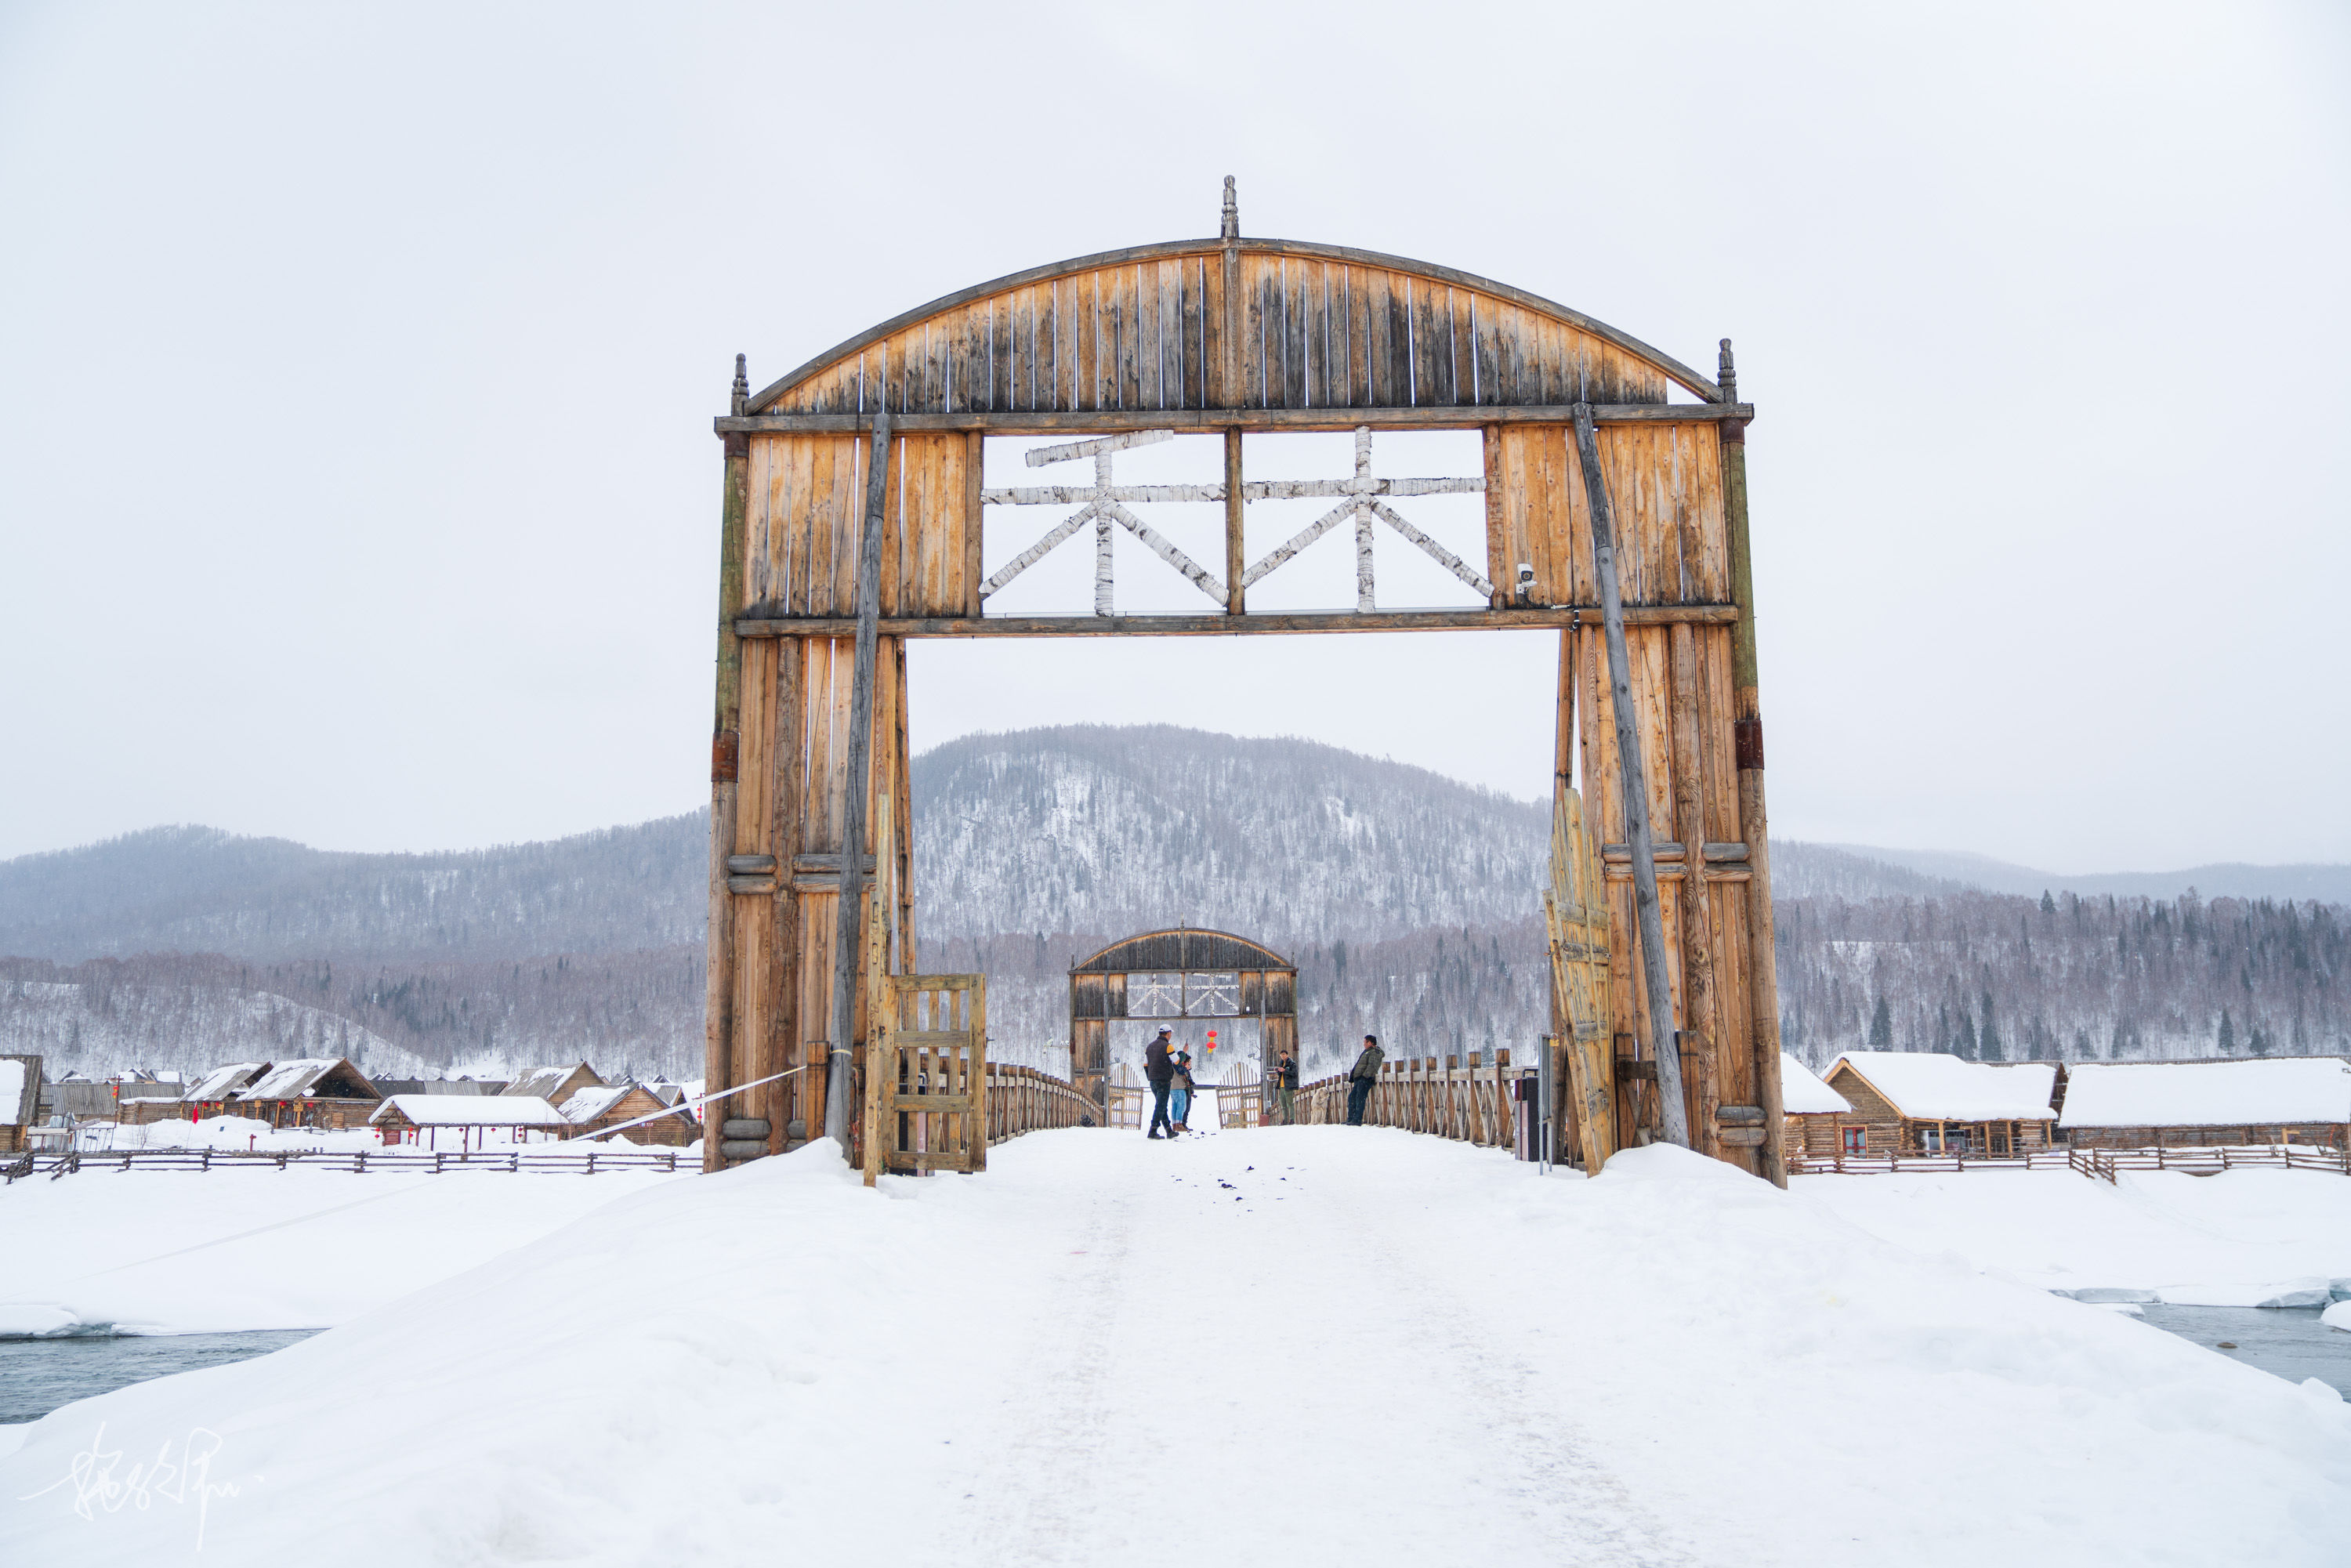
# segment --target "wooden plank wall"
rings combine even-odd
[[[1249,244],[1106,267],[1027,284],[948,308],[807,376],[758,413],[857,413],[885,399],[894,413],[1047,412],[1220,408],[1411,407],[1666,402],[1669,380],[1655,364],[1564,320],[1473,287],[1405,270],[1249,247]],[[1219,379],[1236,376],[1228,396]]]
[[[1720,1143],[1716,1107],[1757,1105],[1762,1100],[1749,989],[1750,942],[1742,863],[1706,864],[1702,845],[1742,841],[1734,744],[1733,628],[1717,623],[1628,625],[1628,653],[1653,831],[1657,841],[1685,845],[1683,859],[1660,862],[1660,894],[1676,1018],[1707,1042],[1684,1066],[1693,1141],[1703,1151],[1761,1174],[1760,1152]],[[1625,603],[1646,606],[1725,602],[1731,597],[1719,427],[1695,421],[1604,428],[1598,437],[1617,528],[1617,557]],[[1489,428],[1489,466],[1503,481],[1492,514],[1505,560],[1533,566],[1537,601],[1593,603],[1597,598],[1588,503],[1572,425],[1531,424]],[[1585,721],[1576,727],[1587,810],[1604,845],[1627,841],[1603,632],[1595,616],[1570,637],[1573,690],[1562,695],[1562,727],[1580,710]],[[1638,1038],[1647,983],[1637,960],[1630,866],[1610,865],[1612,1033]]]

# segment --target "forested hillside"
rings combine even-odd
[[[702,1049],[706,818],[695,812],[608,831],[458,854],[364,856],[176,827],[1,864],[0,1051],[42,1052],[55,1071],[203,1067],[223,1060],[334,1050],[380,1071],[498,1069],[583,1055],[613,1071],[697,1076]],[[1335,1064],[1366,1031],[1413,1055],[1526,1043],[1549,1026],[1539,897],[1548,851],[1548,811],[1416,768],[1297,740],[1249,740],[1171,727],[1071,727],[962,739],[914,759],[920,955],[925,968],[987,972],[998,1053],[1052,1065],[1065,1044],[1067,967],[1114,939],[1175,923],[1231,929],[1267,942],[1301,967],[1301,1030],[1311,1071]],[[1783,1029],[1790,1047],[1814,1061],[1862,1046],[2072,1057],[2351,1051],[2345,909],[2319,904],[1994,894],[1852,848],[1775,843]]]

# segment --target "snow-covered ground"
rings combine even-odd
[[[1668,1147],[1628,1152],[1593,1181],[1395,1130],[1303,1126],[1166,1143],[1086,1129],[1033,1134],[992,1151],[988,1175],[859,1186],[825,1145],[715,1176],[658,1182],[548,1236],[271,1356],[127,1388],[46,1417],[0,1465],[0,1560],[152,1563],[194,1544],[235,1563],[726,1563],[875,1555],[914,1563],[1945,1564],[2053,1561],[2339,1565],[2351,1533],[2351,1407],[2110,1312],[1874,1239],[1816,1202]],[[157,1456],[183,1472],[138,1497],[120,1487]]]
[[[1957,1174],[1828,1175],[1795,1177],[1791,1191],[1883,1239],[1929,1255],[1948,1255],[2044,1290],[2147,1292],[2176,1304],[2263,1305],[2282,1288],[2339,1281],[2351,1291],[2351,1180],[2328,1172],[2252,1168],[2204,1176],[2162,1171],[2122,1172],[2114,1185],[2053,1168],[2030,1171],[1992,1169]]]
[[[0,1187],[0,1333],[56,1333],[110,1324],[153,1333],[318,1327],[343,1322],[568,1226],[618,1197],[690,1177],[633,1168],[593,1175],[453,1171],[438,1176],[272,1168],[201,1172],[113,1171],[96,1166],[57,1178],[37,1176]],[[324,1137],[373,1144],[372,1133],[347,1133]],[[163,1132],[178,1123],[131,1131]]]

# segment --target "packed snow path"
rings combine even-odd
[[[2351,1531],[2351,1408],[2119,1316],[1881,1242],[1810,1202],[1673,1148],[1627,1152],[1594,1181],[1395,1130],[1312,1126],[1166,1143],[1098,1130],[1031,1134],[992,1151],[987,1175],[860,1185],[825,1145],[719,1176],[669,1181],[282,1353],[127,1389],[54,1413],[0,1460],[0,1561],[153,1563],[204,1548],[219,1561],[309,1565],[327,1539],[339,1563],[738,1563],[762,1561],[1123,1564],[1965,1564],[2068,1557],[2146,1563],[2338,1564]],[[131,1487],[132,1466],[206,1453],[206,1503]]]
[[[1488,1274],[1448,1278],[1382,1235],[1382,1209],[1409,1197],[1331,1157],[1315,1158],[1288,1132],[1278,1138],[1186,1139],[1101,1163],[1099,1146],[1071,1142],[1018,1172],[1067,1216],[1057,1224],[1074,1243],[1053,1267],[1054,1328],[1036,1336],[1022,1370],[973,1439],[980,1458],[966,1483],[972,1548],[980,1563],[1520,1562],[1639,1564],[1690,1562],[1670,1531],[1632,1498],[1564,1407],[1543,1408],[1541,1383],[1509,1335],[1476,1311]]]

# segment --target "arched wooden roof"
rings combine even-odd
[[[1268,239],[1198,239],[1108,252],[1035,267],[951,294],[854,336],[757,393],[747,410],[755,413],[861,413],[885,392],[893,413],[1186,409],[1508,406],[1574,403],[1664,403],[1675,383],[1705,402],[1724,401],[1717,383],[1628,334],[1529,292],[1443,267],[1341,246]]]
[[[1294,971],[1294,964],[1259,944],[1228,933],[1199,929],[1177,929],[1139,935],[1111,945],[1072,967],[1074,973],[1274,970]]]

